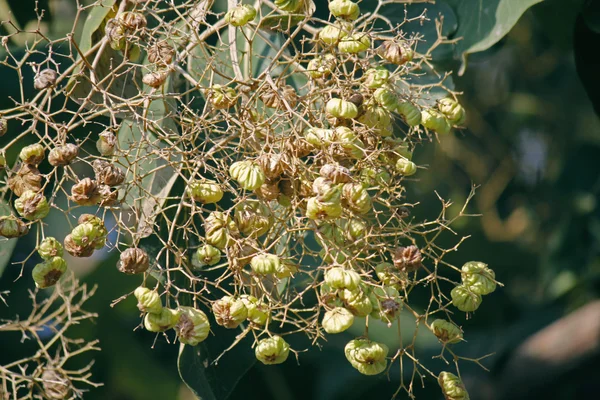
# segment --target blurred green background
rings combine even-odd
[[[455,228],[459,236],[471,236],[449,260],[459,265],[469,260],[487,261],[505,286],[486,298],[472,319],[461,320],[467,342],[456,345],[457,354],[474,358],[495,353],[481,363],[491,371],[486,372],[473,363],[461,363],[461,372],[472,399],[594,399],[600,392],[600,307],[597,302],[600,291],[600,205],[600,125],[594,105],[599,92],[598,27],[594,2],[547,0],[530,8],[503,39],[487,50],[470,55],[464,75],[452,77],[468,114],[468,127],[416,152],[416,164],[429,166],[408,189],[408,200],[420,202],[413,215],[417,218],[435,218],[441,206],[434,190],[460,207],[474,184],[479,187],[468,211],[481,216],[461,220]],[[98,285],[98,291],[86,308],[99,314],[94,323],[81,324],[73,335],[99,340],[103,351],[93,354],[95,379],[105,385],[84,395],[86,399],[193,399],[191,392],[179,380],[177,369],[177,347],[142,330],[134,330],[140,319],[132,297],[111,309],[110,301],[136,288],[139,278],[122,276],[115,268],[117,255],[113,252],[82,260],[69,259],[69,265],[90,285]],[[389,399],[399,385],[399,376],[362,377],[346,362],[342,349],[354,332],[333,336],[321,350],[302,354],[299,365],[290,359],[285,365],[268,368],[256,365],[241,380],[230,399]],[[75,13],[73,0],[0,0],[0,20],[7,20],[9,6],[20,26],[37,27],[35,7],[46,10],[39,29],[56,38],[71,29]],[[0,319],[28,313],[27,291],[34,283],[29,279],[16,280],[21,268],[9,265],[0,279],[0,291],[10,290],[9,308],[0,303]],[[34,350],[27,341],[20,345],[18,335],[3,334],[0,340],[0,366]],[[12,106],[8,96],[19,96],[19,83],[11,70],[0,66],[0,109]],[[426,335],[417,341],[424,364],[438,371],[445,367],[442,361],[432,358],[441,350],[436,340]],[[436,381],[426,378],[424,389],[417,378],[414,389],[418,399],[442,399]],[[21,260],[34,245],[29,237],[20,240],[12,260]],[[459,71],[461,58],[451,55],[436,61],[445,68]],[[396,330],[376,329],[374,338],[394,344]],[[464,1],[465,5],[495,7],[499,0]],[[25,68],[24,82],[31,82],[32,70]],[[456,238],[449,234],[442,239],[454,244]],[[0,149],[9,139],[10,134],[0,139]],[[462,13],[453,16],[460,28]],[[11,31],[4,24],[2,35]],[[33,265],[26,265],[26,275]]]

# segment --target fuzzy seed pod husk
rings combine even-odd
[[[186,190],[189,196],[195,201],[204,204],[210,204],[219,202],[223,197],[223,191],[220,186],[216,182],[207,180],[193,180],[189,182]]]
[[[440,319],[435,319],[431,324],[431,328],[434,334],[442,343],[447,344],[455,344],[461,342],[463,338],[463,334],[460,328],[451,322],[446,320]]]
[[[38,192],[41,188],[42,177],[39,171],[35,166],[27,164],[21,164],[16,173],[9,178],[7,182],[9,187],[17,197],[22,196],[24,192],[31,190],[31,191]]]
[[[414,245],[404,247],[400,247],[395,250],[392,257],[394,265],[400,271],[408,273],[413,272],[417,270],[422,267],[422,255],[418,247]]]
[[[356,54],[369,49],[371,45],[371,39],[367,33],[357,33],[350,36],[345,37],[340,40],[338,44],[338,49],[340,53]]]
[[[110,156],[114,154],[116,148],[117,140],[116,135],[112,132],[106,131],[99,134],[99,138],[96,143],[96,147],[99,153],[103,156]]]
[[[274,0],[274,4],[281,10],[286,12],[293,13],[299,10],[304,4],[304,0]]]
[[[236,328],[247,319],[248,311],[242,300],[234,298],[230,296],[225,296],[220,299],[212,303],[212,310],[217,323],[217,324],[229,329],[234,329]]]
[[[474,293],[467,287],[463,285],[458,285],[453,288],[451,292],[452,304],[460,310],[464,312],[473,312],[478,309],[481,304],[482,300],[481,295]]]
[[[396,163],[395,168],[397,172],[404,176],[410,176],[414,175],[417,171],[417,167],[415,163],[403,157],[402,157],[398,159]]]
[[[56,71],[48,68],[43,70],[36,74],[34,78],[34,88],[37,90],[42,90],[54,87],[55,86],[58,75]]]
[[[207,244],[198,248],[195,254],[194,261],[195,261],[194,265],[200,267],[207,265],[212,266],[216,264],[220,261],[222,255],[220,250],[212,245]]]
[[[390,40],[386,40],[377,50],[377,54],[389,62],[398,65],[402,65],[413,60],[413,51],[409,44],[402,40],[398,41]]]
[[[341,333],[351,327],[354,321],[354,316],[351,312],[346,309],[342,307],[336,307],[331,310],[329,310],[324,314],[322,322],[323,329],[328,333],[333,334]]]
[[[98,204],[101,200],[101,194],[99,191],[97,182],[89,178],[84,178],[79,182],[71,187],[71,195],[70,199],[79,205],[84,206],[89,206]]]
[[[162,332],[175,327],[179,320],[180,317],[179,312],[180,311],[167,308],[162,308],[161,312],[156,314],[152,313],[147,313],[144,318],[144,325],[145,329],[151,332]]]
[[[438,108],[441,113],[454,125],[463,125],[466,120],[466,114],[465,110],[460,103],[455,100],[451,98],[444,98],[438,101]]]
[[[163,308],[161,299],[157,291],[146,288],[140,286],[134,290],[134,295],[138,302],[137,307],[141,312],[146,313],[160,314]]]
[[[321,30],[318,34],[319,39],[324,43],[328,45],[335,45],[343,39],[348,36],[348,31],[349,27],[339,24],[335,24],[331,25],[328,25],[321,29]]]
[[[14,205],[17,212],[24,218],[31,221],[42,219],[47,216],[50,210],[50,207],[44,195],[41,193],[29,190],[24,192],[21,197],[15,200]]]
[[[360,14],[360,10],[359,5],[349,0],[332,0],[328,6],[329,10],[333,16],[351,21],[356,20]]]
[[[366,71],[364,77],[366,86],[371,89],[375,89],[380,88],[387,84],[390,74],[388,69],[382,66],[375,68],[371,68]]]
[[[487,267],[486,263],[474,261],[471,261],[464,264],[461,270],[462,283],[472,292],[481,295],[486,295],[495,291],[496,287],[495,274],[493,270]]]
[[[227,23],[233,26],[239,27],[245,25],[256,18],[257,13],[256,9],[252,6],[248,4],[239,4],[234,8],[230,10],[226,13],[224,18]]]
[[[11,238],[17,238],[26,235],[29,231],[29,227],[22,221],[14,216],[8,216],[0,217],[0,237]]]
[[[252,269],[256,274],[263,275],[270,275],[275,273],[279,268],[280,260],[277,255],[269,254],[260,254],[253,257],[250,263]]]
[[[375,375],[384,371],[387,366],[387,360],[386,358],[389,351],[388,347],[384,344],[371,341],[367,339],[354,339],[347,344],[344,350],[346,357],[353,367],[361,373],[365,375]]]
[[[229,169],[230,176],[244,189],[249,190],[255,190],[263,184],[266,178],[264,173],[258,164],[252,161],[247,160],[245,161],[238,161],[232,164]]]
[[[70,143],[62,146],[56,147],[49,152],[48,158],[48,162],[53,166],[62,166],[70,164],[73,160],[77,157],[79,149],[77,145]]]
[[[41,258],[45,260],[48,260],[54,257],[63,257],[63,246],[58,240],[53,237],[45,237],[40,244],[37,249],[37,251]]]
[[[422,117],[421,112],[417,106],[410,102],[406,101],[398,104],[397,111],[403,118],[407,125],[411,126],[415,126],[421,123]]]
[[[451,129],[451,125],[447,118],[441,113],[433,109],[426,109],[421,112],[422,125],[429,130],[436,132],[440,134],[446,134],[450,133]]]
[[[118,267],[119,271],[129,275],[142,273],[146,271],[149,267],[149,258],[147,252],[139,248],[129,248],[121,253],[119,262],[118,263]]]
[[[284,339],[279,336],[274,336],[270,338],[260,340],[256,346],[255,353],[256,358],[262,363],[266,365],[271,365],[280,364],[286,361],[288,357],[290,348],[288,343]]]
[[[44,160],[45,156],[44,149],[43,145],[39,144],[33,144],[23,147],[19,153],[19,157],[24,163],[36,166],[40,164]]]
[[[36,265],[32,271],[32,277],[37,287],[42,289],[50,287],[55,285],[66,271],[67,267],[66,261],[61,257],[55,257]]]
[[[187,345],[195,346],[204,341],[208,336],[210,332],[210,323],[208,317],[203,311],[190,307],[182,307],[184,306],[178,308],[179,320],[175,326],[175,329],[180,342]]]
[[[441,388],[446,400],[469,400],[469,395],[463,383],[459,377],[449,372],[442,372],[438,377],[438,382]]]

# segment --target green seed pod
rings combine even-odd
[[[396,111],[398,107],[398,99],[395,93],[389,89],[383,88],[379,88],[374,92],[373,97],[377,103],[383,107],[387,110],[391,112]]]
[[[433,109],[426,109],[421,112],[421,116],[422,120],[421,122],[424,127],[440,134],[448,134],[451,130],[451,126],[448,120],[444,115],[437,111]]]
[[[343,264],[347,259],[347,255],[337,249],[332,249],[328,252],[324,247],[318,254],[324,264]]]
[[[460,342],[463,338],[463,334],[460,328],[451,322],[441,319],[437,319],[432,322],[431,327],[434,334],[442,343],[447,344],[455,344]]]
[[[15,208],[19,215],[28,220],[37,220],[42,219],[47,216],[50,210],[50,207],[44,195],[30,190],[28,190],[22,194],[20,198],[16,199],[14,203]]]
[[[100,231],[91,223],[85,223],[77,225],[71,232],[71,237],[75,244],[79,246],[88,246],[93,245],[97,239],[101,237]]]
[[[304,4],[304,0],[274,0],[275,5],[281,10],[286,12],[293,13],[299,10]]]
[[[290,277],[297,272],[298,272],[298,269],[297,265],[287,262],[283,261],[281,262],[280,262],[278,267],[275,273],[275,276],[280,279],[284,279]]]
[[[371,198],[368,193],[366,189],[360,184],[356,183],[348,183],[344,184],[342,194],[343,204],[347,206],[351,210],[359,214],[365,214],[369,212],[372,208],[372,203]]]
[[[393,132],[392,119],[391,115],[385,108],[375,105],[370,105],[364,108],[364,113],[359,117],[358,121],[365,125],[366,127],[371,128],[373,132],[381,136],[391,136]]]
[[[199,202],[205,204],[216,203],[220,201],[223,197],[223,191],[219,185],[215,182],[202,180],[203,181],[193,180],[189,182],[189,183],[186,189],[187,193],[194,201]]]
[[[369,49],[371,45],[371,39],[367,33],[358,33],[342,38],[338,44],[338,49],[340,53],[356,54]]]
[[[134,295],[138,302],[137,306],[140,311],[145,313],[160,314],[163,308],[160,296],[157,291],[140,286],[134,290]]]
[[[364,75],[365,83],[366,87],[370,89],[376,89],[381,87],[387,84],[389,77],[389,70],[382,66],[375,68],[371,68],[366,71]]]
[[[438,101],[438,108],[443,115],[454,125],[463,125],[466,119],[466,113],[464,108],[455,100],[451,98],[444,98]]]
[[[2,117],[0,117],[0,137],[4,136],[8,130],[8,121],[6,118]]]
[[[438,378],[438,382],[441,388],[446,400],[469,400],[469,396],[463,383],[460,378],[453,374],[448,372],[441,372]]]
[[[320,225],[318,229],[317,234],[315,234],[315,238],[318,244],[322,247],[328,247],[332,245],[337,246],[343,246],[345,242],[344,232],[341,227],[334,222],[330,223],[324,223]]]
[[[248,311],[243,301],[234,298],[230,296],[225,296],[220,299],[212,303],[212,310],[216,320],[217,324],[229,329],[236,329],[241,323],[245,321],[248,315]]]
[[[232,178],[236,180],[241,187],[247,190],[255,190],[263,184],[266,178],[264,173],[258,164],[252,161],[239,161],[232,164],[229,169],[229,172]]]
[[[239,27],[245,25],[256,18],[257,13],[256,9],[252,6],[247,4],[240,4],[235,7],[227,12],[224,18],[227,23],[233,26]]]
[[[352,291],[358,289],[360,284],[362,280],[359,274],[353,270],[345,269],[341,267],[334,267],[326,271],[324,278],[324,282],[336,289],[346,289]]]
[[[273,224],[273,217],[268,207],[262,202],[258,200],[246,200],[235,206],[234,219],[240,232],[247,237],[259,237],[267,233]]]
[[[335,184],[331,181],[323,177],[317,177],[313,183],[313,193],[315,193],[318,200],[324,202],[339,202],[341,199],[341,195],[342,185],[338,184]]]
[[[401,65],[413,60],[413,50],[407,42],[403,41],[399,41],[387,40],[377,49],[377,54],[392,64]]]
[[[326,113],[331,116],[338,118],[347,119],[351,119],[355,118],[358,114],[358,109],[356,105],[348,101],[343,100],[338,98],[333,98],[328,101],[326,105]]]
[[[385,187],[389,185],[391,180],[391,176],[388,171],[382,168],[378,169],[366,167],[361,170],[360,175],[360,180],[363,185],[367,188],[374,186],[383,186]]]
[[[58,77],[57,71],[48,68],[43,70],[36,74],[34,78],[34,88],[37,90],[42,90],[54,87],[56,85],[56,81]]]
[[[210,332],[210,323],[208,317],[203,311],[190,307],[178,307],[179,319],[175,327],[176,332],[180,342],[187,345],[195,346],[204,341],[208,336]]]
[[[417,106],[410,102],[406,101],[407,102],[402,102],[398,104],[397,112],[402,115],[403,118],[407,125],[411,126],[415,126],[421,123],[422,117],[421,112]]]
[[[117,139],[115,134],[109,131],[106,131],[99,134],[99,138],[96,143],[96,147],[99,153],[104,156],[110,156],[114,154],[117,142]]]
[[[180,311],[167,308],[162,308],[161,312],[156,314],[152,313],[147,313],[144,318],[144,325],[145,329],[151,332],[162,332],[172,328],[178,323],[180,317],[179,312]]]
[[[306,131],[305,140],[310,144],[315,147],[325,147],[329,145],[333,142],[334,138],[334,131],[331,129],[315,128],[311,128]]]
[[[355,218],[353,218],[347,221],[343,221],[341,224],[342,228],[345,233],[346,238],[352,242],[358,241],[366,236],[368,229],[364,222]]]
[[[392,264],[388,263],[380,263],[375,267],[375,271],[378,278],[382,284],[389,287],[393,287],[398,290],[399,290],[407,286],[409,279],[407,273],[402,271],[397,270]]]
[[[231,218],[222,212],[214,211],[209,214],[204,223],[206,238],[207,243],[220,249],[226,248],[230,243],[232,239],[231,236],[237,234],[238,232],[236,224],[231,219]]]
[[[344,350],[346,357],[353,367],[361,373],[365,375],[376,375],[384,371],[387,366],[387,360],[386,358],[389,351],[388,347],[384,344],[371,341],[367,339],[354,339],[347,344]]]
[[[343,211],[342,206],[340,202],[323,202],[319,201],[316,197],[312,197],[307,200],[306,216],[310,219],[315,220],[328,220],[335,219],[341,216]]]
[[[463,285],[467,287],[472,292],[479,295],[486,295],[495,291],[496,287],[495,274],[493,270],[487,267],[487,264],[475,261],[471,261],[463,264],[461,276]]]
[[[343,301],[344,307],[350,311],[354,316],[363,317],[370,315],[373,309],[373,305],[369,296],[369,291],[364,284],[360,284],[359,288],[352,291],[347,289],[339,292],[339,298]]]
[[[331,310],[325,312],[322,322],[323,329],[328,333],[333,334],[341,333],[351,327],[354,321],[354,316],[351,312],[346,309],[342,307],[336,307]]]
[[[400,301],[399,294],[396,288],[392,287],[376,287],[370,292],[369,297],[373,305],[373,309],[370,315],[374,318],[379,319],[385,322],[390,326],[394,320],[398,317],[402,307],[402,302]]]
[[[140,59],[142,52],[141,47],[135,44],[131,44],[124,50],[126,50],[124,54],[126,58],[127,59],[132,62],[136,62]]]
[[[119,262],[118,263],[118,268],[120,272],[130,275],[135,274],[139,274],[145,272],[149,267],[149,258],[147,252],[139,248],[129,248],[121,253]]]
[[[105,30],[105,34],[109,41],[110,46],[113,50],[118,51],[125,49],[126,45],[127,29],[121,21],[114,18],[110,18],[106,23]]]
[[[350,157],[356,159],[360,159],[364,158],[365,152],[365,145],[351,129],[343,126],[340,126],[335,129],[334,133],[336,142],[340,145],[346,154]]]
[[[280,263],[279,257],[275,255],[271,254],[260,254],[253,257],[250,263],[252,270],[256,273],[262,275],[267,275],[274,274],[278,268]]]
[[[29,227],[19,219],[12,215],[10,216],[0,217],[0,237],[11,238],[17,238],[26,235],[29,231]]]
[[[49,152],[48,158],[48,162],[53,166],[62,166],[70,164],[73,160],[77,157],[79,148],[74,144],[70,143],[63,146],[56,147]]]
[[[54,257],[63,257],[63,246],[58,240],[53,237],[46,237],[40,244],[37,249],[38,253],[43,260],[48,260]]]
[[[397,160],[395,167],[397,172],[398,171],[401,175],[406,176],[410,176],[414,175],[417,171],[417,167],[416,164],[409,160],[405,158],[402,157]]]
[[[452,289],[451,294],[452,300],[452,304],[460,310],[464,312],[472,312],[478,309],[482,301],[481,295],[474,293],[467,287],[463,285],[458,285]]]
[[[33,144],[25,147],[20,151],[19,157],[24,163],[32,165],[38,165],[42,162],[45,157],[44,151],[44,147],[40,144]]]
[[[335,45],[343,39],[347,37],[348,33],[349,27],[341,24],[334,24],[332,25],[328,25],[321,29],[318,35],[319,39],[324,43],[328,45]]]
[[[335,56],[331,54],[326,54],[323,56],[318,56],[313,59],[308,63],[307,68],[307,72],[311,78],[316,79],[323,78],[329,76],[335,68],[335,64],[336,60]]]
[[[323,178],[328,180],[335,184],[351,182],[352,176],[349,169],[342,166],[338,164],[324,164],[320,169],[319,173]]]
[[[349,0],[334,0],[329,3],[329,10],[334,17],[341,18],[352,21],[357,19],[360,14],[360,10],[359,5]]]
[[[61,257],[54,257],[35,266],[32,271],[32,277],[37,287],[42,289],[47,288],[56,284],[67,269],[66,261]]]
[[[195,261],[194,265],[200,267],[207,265],[212,266],[216,264],[220,261],[222,255],[220,250],[212,245],[207,244],[197,249],[195,254],[194,261]]]
[[[269,319],[270,315],[268,307],[265,303],[257,299],[256,297],[248,295],[242,295],[240,298],[244,303],[248,311],[247,320],[251,322],[256,325],[262,326],[266,325]]]
[[[237,99],[236,91],[230,87],[216,84],[209,88],[206,92],[206,96],[212,105],[216,109],[227,109],[233,106]]]
[[[6,160],[3,154],[1,152],[0,154],[0,171],[6,168]]]
[[[265,365],[271,365],[280,364],[286,361],[288,357],[290,348],[288,343],[284,339],[279,336],[274,336],[270,338],[260,340],[256,346],[255,353],[256,358]]]
[[[97,232],[99,238],[106,238],[108,232],[106,228],[102,219],[92,214],[82,214],[78,219],[78,224],[83,224],[88,223],[93,225]]]

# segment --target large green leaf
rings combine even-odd
[[[458,75],[463,74],[467,64],[467,58],[469,54],[486,50],[499,41],[510,31],[524,12],[529,8],[543,0],[445,0],[452,8],[458,19],[458,29],[455,36],[463,39],[455,45],[456,56],[462,59],[462,65]]]
[[[18,239],[11,239],[7,241],[3,239],[0,239],[0,277],[4,271],[4,270],[10,261],[13,251],[17,243]],[[0,216],[7,216],[12,214],[10,206],[0,199]]]

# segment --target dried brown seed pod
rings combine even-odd
[[[418,270],[422,265],[422,255],[418,247],[414,245],[411,245],[406,247],[400,247],[395,250],[393,256],[393,262],[395,267],[401,271],[409,273]]]
[[[352,179],[352,175],[348,169],[338,164],[326,164],[321,167],[320,171],[320,175],[324,178],[331,181],[336,184],[339,183],[349,183]]]
[[[151,72],[144,75],[142,79],[143,83],[153,88],[158,88],[162,86],[166,80],[168,75],[168,71],[164,70],[159,71]]]
[[[71,199],[75,202],[80,205],[85,206],[95,205],[99,203],[101,199],[101,195],[99,191],[97,182],[89,178],[84,178],[79,182],[71,187]]]
[[[293,109],[297,104],[298,98],[295,90],[291,85],[286,85],[281,89],[281,93],[277,93],[276,91],[271,88],[266,89],[266,91],[261,95],[261,99],[267,107],[271,108],[280,109],[286,109],[285,102]]]
[[[57,77],[58,76],[56,71],[48,68],[41,71],[34,77],[34,88],[37,90],[41,90],[53,87],[56,83]]]
[[[99,184],[111,186],[117,186],[123,183],[125,178],[125,175],[123,171],[113,164],[103,160],[97,159],[92,164],[93,169],[95,174],[96,180]]]
[[[363,95],[359,93],[355,93],[348,98],[348,102],[349,101],[357,106],[355,107],[361,107],[364,101],[364,99]]]
[[[172,63],[175,54],[175,50],[168,42],[163,40],[155,43],[148,48],[148,61],[154,64],[167,65]]]
[[[280,176],[283,172],[285,167],[286,162],[286,158],[284,155],[271,153],[264,153],[256,159],[256,161],[263,171],[266,177],[270,179],[276,178]]]
[[[35,166],[27,164],[21,164],[15,175],[12,175],[8,180],[8,185],[15,195],[19,197],[25,192],[29,190],[36,192],[40,190],[41,188],[42,177],[39,171]]]
[[[6,118],[0,117],[0,137],[7,133],[8,127],[8,121]]]
[[[377,49],[377,53],[383,58],[389,62],[397,65],[401,65],[412,60],[413,56],[413,52],[410,46],[407,42],[401,41],[397,42],[392,40],[387,40]]]
[[[109,207],[118,205],[120,202],[118,198],[118,189],[113,189],[107,185],[98,185],[98,191],[100,195],[101,199],[99,203],[100,207]]]
[[[139,248],[129,248],[122,252],[120,256],[120,260],[118,264],[118,268],[120,272],[127,274],[137,274],[145,272],[149,266],[149,258],[147,253],[143,250]]]
[[[70,164],[73,160],[77,157],[79,148],[74,144],[70,143],[65,145],[56,147],[49,152],[48,158],[48,162],[53,166],[62,166]]]
[[[93,243],[86,246],[77,245],[73,239],[71,233],[65,237],[63,244],[64,249],[70,254],[75,257],[84,258],[90,257],[93,253],[95,249]]]
[[[266,182],[257,189],[256,188],[255,193],[261,198],[267,201],[276,200],[281,193],[279,188],[278,181],[271,180]]]
[[[138,12],[123,12],[118,16],[119,20],[123,25],[126,28],[133,31],[145,28],[147,25],[147,21],[146,17],[142,14]]]
[[[44,390],[45,397],[52,400],[59,400],[69,398],[72,393],[72,384],[65,373],[58,369],[45,367],[41,376],[42,386]]]

